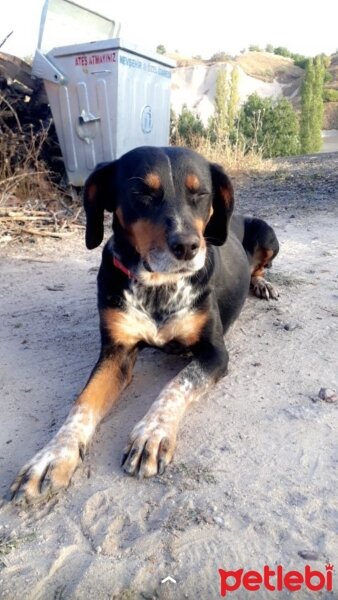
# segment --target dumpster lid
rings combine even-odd
[[[120,32],[120,23],[115,20],[112,16],[112,6],[108,4],[105,15],[86,6],[86,0],[44,0],[43,8],[41,13],[39,35],[37,48],[44,53],[50,50],[52,47],[61,43],[80,43],[97,40],[101,40],[118,36]]]

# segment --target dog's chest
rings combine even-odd
[[[124,294],[126,317],[136,336],[147,343],[158,346],[162,346],[173,340],[181,337],[187,321],[195,314],[194,303],[196,295],[191,285],[183,279],[175,284],[156,286],[146,286],[135,282]]]

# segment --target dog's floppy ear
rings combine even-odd
[[[234,194],[231,182],[224,170],[220,165],[213,163],[210,166],[212,180],[213,194],[213,200],[212,204],[213,212],[211,217],[206,227],[204,234],[205,238],[212,244],[218,246],[222,245],[227,238],[230,218],[233,211],[234,203]]]
[[[100,163],[86,180],[83,193],[83,198],[86,215],[86,245],[88,249],[96,248],[102,241],[104,233],[104,210],[111,212],[115,209],[115,181],[116,165],[117,161],[106,163]]]

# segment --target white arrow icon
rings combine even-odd
[[[176,580],[170,576],[168,576],[162,580],[161,581],[162,585],[163,584],[170,581],[171,582],[175,584],[176,584]]]

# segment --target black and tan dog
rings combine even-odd
[[[67,419],[51,441],[20,472],[11,487],[12,497],[16,502],[34,501],[67,486],[86,450],[98,424],[111,408],[122,391],[129,384],[138,350],[147,345],[168,349],[172,344],[191,351],[193,359],[162,391],[145,416],[133,429],[123,455],[122,466],[126,473],[147,477],[162,473],[173,457],[179,424],[189,404],[200,397],[227,372],[228,356],[223,336],[240,312],[248,293],[250,281],[256,295],[269,299],[277,297],[274,289],[263,279],[264,269],[278,253],[278,242],[272,229],[264,221],[232,216],[234,201],[232,184],[221,166],[210,163],[193,151],[174,147],[164,148],[140,147],[111,163],[99,165],[85,183],[84,204],[87,218],[86,243],[88,248],[95,248],[102,242],[104,210],[113,212],[113,235],[105,246],[98,278],[98,299],[102,344],[99,359],[85,387],[76,401]]]

